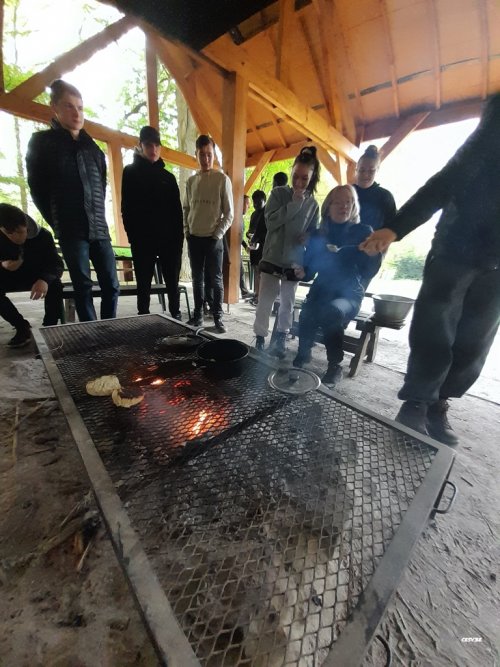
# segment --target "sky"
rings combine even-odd
[[[105,27],[100,21],[111,22],[118,20],[121,15],[117,10],[94,0],[87,2],[80,0],[21,0],[19,12],[19,30],[27,32],[19,39],[18,62],[22,69],[38,71],[59,55]],[[384,162],[377,177],[377,181],[392,192],[398,205],[404,203],[427,179],[444,165],[477,124],[477,120],[470,120],[412,133]],[[82,91],[85,106],[93,110],[101,123],[114,128],[121,114],[120,93],[129,77],[138,53],[144,48],[144,34],[138,29],[132,29],[118,41],[93,56],[91,60],[63,77]],[[12,175],[14,171],[12,155],[14,151],[13,118],[0,112],[0,152],[6,156],[0,159],[0,173]],[[417,246],[424,252],[428,248],[433,232],[434,220],[413,233],[407,242]],[[24,151],[34,127],[32,123],[22,121],[22,142]],[[14,56],[11,39],[5,35],[5,62],[13,62]],[[373,142],[380,146],[385,140]]]

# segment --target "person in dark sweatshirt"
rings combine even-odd
[[[149,314],[151,285],[155,264],[159,260],[168,295],[169,311],[172,317],[180,320],[179,281],[184,236],[182,207],[178,185],[175,176],[166,170],[164,161],[160,158],[161,142],[158,130],[148,125],[141,129],[139,137],[139,146],[134,153],[133,164],[124,167],[122,181],[122,215],[124,225],[131,247],[138,290],[137,301],[138,314]]]
[[[119,290],[115,259],[105,214],[106,166],[103,152],[83,128],[84,123],[83,104],[80,92],[73,86],[61,80],[56,80],[51,85],[51,107],[55,116],[51,123],[51,129],[34,133],[30,140],[26,159],[28,182],[34,203],[53,230],[57,238],[75,290],[75,304],[79,321],[95,320],[97,316],[93,305],[90,261],[93,264],[101,290],[101,318],[113,318],[116,314]]]
[[[21,347],[29,343],[31,336],[31,325],[21,314],[6,295],[10,291],[29,291],[32,300],[44,299],[45,313],[42,326],[56,325],[62,313],[62,284],[60,280],[63,272],[63,262],[57,252],[52,235],[46,230],[39,227],[34,220],[17,207],[2,202],[0,206],[0,316],[16,329],[15,336],[7,343],[10,348]]]
[[[318,330],[322,329],[328,362],[328,368],[323,378],[324,385],[336,386],[342,377],[343,341],[345,327],[358,314],[365,292],[365,285],[380,269],[381,255],[370,257],[358,249],[358,245],[374,231],[367,225],[360,223],[359,206],[355,189],[350,185],[342,185],[334,188],[326,197],[322,207],[322,224],[311,238],[305,253],[303,269],[298,277],[309,282],[316,276],[302,308],[299,323],[299,347],[293,365],[300,368],[311,360],[311,352]]]
[[[442,209],[430,251],[425,263],[422,286],[416,301],[409,335],[410,353],[404,384],[398,395],[404,401],[396,418],[400,423],[449,445],[459,443],[447,417],[449,398],[462,396],[478,378],[499,327],[500,317],[500,92],[488,99],[477,128],[444,167],[413,195],[388,225],[372,234],[360,247],[367,253],[384,252],[392,242],[399,240],[431,218],[436,211]]]
[[[393,194],[374,181],[381,162],[381,158],[378,149],[375,145],[369,145],[356,165],[356,180],[354,187],[358,196],[360,207],[360,219],[362,224],[369,225],[374,230],[387,226],[392,220],[397,212]]]

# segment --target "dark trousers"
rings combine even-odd
[[[13,291],[31,291],[32,286],[39,278],[39,276],[34,276],[22,266],[16,271],[11,272],[0,268],[0,316],[14,327],[17,328],[23,324],[24,318],[7,296],[6,293]],[[60,280],[56,279],[49,284],[47,293],[44,300],[44,304],[45,314],[43,320],[43,326],[54,325],[58,323],[63,309],[62,284]]]
[[[441,398],[460,397],[470,388],[480,374],[500,323],[500,269],[490,270],[465,266],[441,257],[429,256],[424,270],[423,281],[415,306],[409,335],[410,353],[404,384],[398,395],[400,399],[432,403]]]
[[[222,269],[223,253],[223,241],[210,238],[191,236],[188,239],[188,246],[192,276],[195,316],[201,315],[205,296],[205,268],[207,268],[211,286],[213,289],[213,301],[212,310],[214,317],[220,317],[222,314],[222,305],[224,293]]]
[[[326,349],[329,364],[339,364],[342,360],[344,355],[343,348],[344,331],[348,324],[358,313],[361,305],[361,299],[357,296],[340,294],[336,297],[323,300],[320,295],[314,295],[308,296],[302,307],[299,323],[299,354],[305,354],[310,351],[314,343],[318,330],[322,329],[324,342]]]
[[[156,262],[158,258],[161,268],[161,273],[166,286],[169,305],[169,311],[172,316],[177,316],[180,312],[179,281],[182,253],[182,246],[178,249],[172,249],[154,247],[148,242],[141,241],[131,243],[132,254],[134,263],[134,268],[137,285],[137,302],[138,314],[149,314],[151,285]]]
[[[68,269],[75,292],[75,307],[80,321],[97,320],[96,312],[94,308],[92,294],[92,283],[90,261],[92,261],[102,293],[100,314],[102,319],[112,318],[116,316],[117,305],[119,293],[119,283],[116,271],[116,261],[110,240],[98,240],[90,241],[75,239],[60,239],[59,243]]]

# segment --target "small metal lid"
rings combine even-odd
[[[319,377],[314,373],[308,370],[291,367],[293,368],[279,369],[272,371],[268,377],[268,382],[271,387],[284,393],[297,395],[304,394],[310,391],[315,390],[320,386],[321,382]]]

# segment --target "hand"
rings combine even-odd
[[[358,249],[371,256],[385,252],[391,243],[397,239],[396,233],[390,229],[386,228],[382,228],[374,232],[358,246]]]
[[[39,279],[32,285],[30,299],[35,300],[42,299],[45,297],[48,290],[48,285],[46,281]]]
[[[302,280],[305,276],[305,272],[303,267],[301,266],[293,266],[294,272],[296,277],[300,280]]]
[[[19,269],[23,263],[23,260],[24,259],[20,258],[16,260],[5,260],[1,262],[1,266],[6,270],[11,271],[15,271]]]
[[[304,200],[306,191],[307,190],[304,189],[300,190],[294,190],[293,193],[292,200],[301,202]]]

